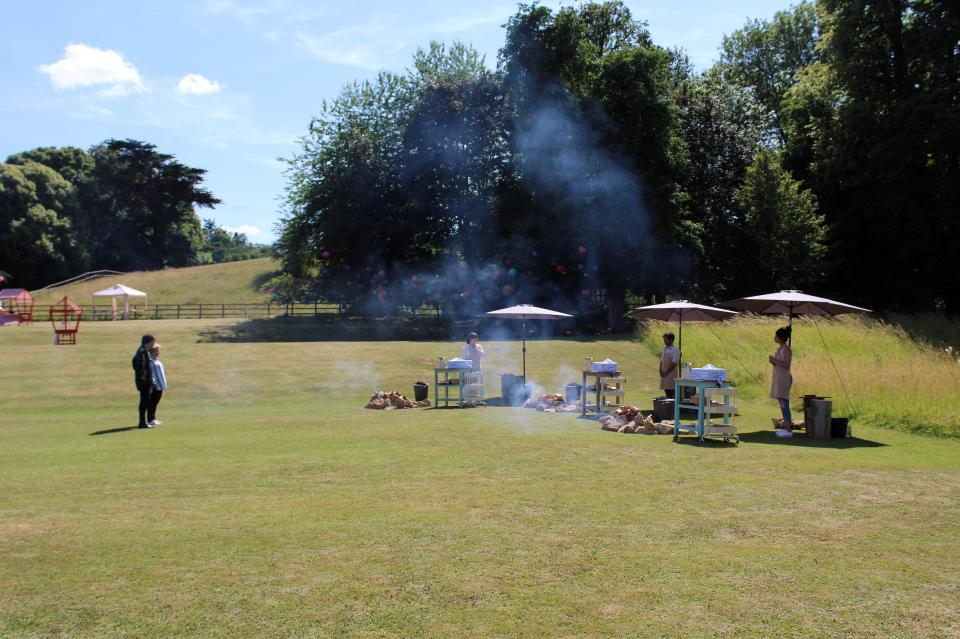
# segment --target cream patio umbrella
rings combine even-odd
[[[763,314],[787,314],[792,334],[792,321],[795,315],[833,316],[852,313],[871,313],[871,310],[837,301],[806,294],[798,290],[782,290],[778,292],[742,298],[723,303],[722,306]],[[822,335],[816,327],[825,351],[834,369],[848,403],[852,407],[852,403],[842,378]]]
[[[797,290],[782,290],[778,292],[742,298],[722,303],[721,306],[762,314],[786,314],[789,318],[789,325],[792,330],[792,319],[798,315],[809,315],[832,316],[851,313],[871,313],[871,310],[832,300],[807,294]]]
[[[523,345],[522,349],[523,357],[523,381],[525,385],[526,355],[526,340],[525,325],[527,320],[558,320],[572,318],[573,316],[568,314],[538,307],[527,304],[522,304],[489,312],[483,314],[484,317],[504,319],[510,319],[521,320],[522,324],[522,333]]]
[[[682,333],[683,321],[722,321],[736,315],[734,311],[692,303],[686,300],[670,302],[639,307],[627,314],[631,316],[646,319],[655,319],[670,322],[677,322],[679,327],[678,346],[682,362]]]
[[[129,319],[129,305],[130,297],[143,297],[146,305],[146,293],[122,284],[117,284],[106,289],[98,291],[93,294],[95,309],[96,298],[101,297],[107,297],[111,298],[114,319],[116,317],[117,309],[117,298],[123,298],[123,319]]]

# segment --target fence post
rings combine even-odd
[[[225,306],[222,302],[221,307],[221,319],[225,318]]]
[[[247,319],[248,317],[248,304],[245,303],[244,306],[244,318]]]
[[[177,307],[177,319],[179,320],[181,317],[181,306],[178,302]]]
[[[315,318],[318,317],[318,302],[319,301],[315,300],[314,305],[314,316]]]
[[[202,319],[202,303],[201,303],[199,304],[198,305],[198,319]]]
[[[267,318],[269,318],[270,317],[271,303],[269,300],[267,303]]]

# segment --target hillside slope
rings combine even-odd
[[[155,271],[142,271],[100,278],[77,284],[34,294],[40,306],[51,304],[66,295],[84,307],[91,304],[93,292],[121,283],[147,293],[149,304],[239,303],[265,301],[266,296],[258,291],[260,285],[281,268],[279,262],[270,258],[258,259],[182,268],[171,268]]]

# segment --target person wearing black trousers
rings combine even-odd
[[[138,411],[139,415],[138,428],[152,428],[153,426],[148,423],[146,417],[152,401],[153,384],[150,351],[155,341],[154,335],[146,334],[141,337],[141,345],[136,352],[132,361],[134,372],[135,385],[140,395]]]

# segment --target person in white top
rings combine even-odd
[[[150,365],[153,389],[151,395],[151,400],[148,406],[147,417],[149,426],[158,426],[163,423],[156,418],[157,407],[162,397],[163,393],[168,387],[167,380],[163,363],[159,359],[161,347],[159,343],[154,343],[150,350]]]
[[[462,358],[466,360],[470,360],[472,364],[470,373],[465,374],[465,382],[467,385],[465,389],[465,397],[470,405],[474,405],[483,400],[483,381],[481,361],[485,354],[483,347],[478,342],[478,334],[472,331],[467,337],[465,345],[463,349]]]
[[[481,361],[485,354],[483,347],[478,342],[478,334],[472,331],[468,336],[463,351],[462,358],[472,362],[472,370],[477,371],[481,370]]]
[[[674,381],[678,377],[680,357],[680,349],[674,344],[675,336],[671,331],[663,334],[664,347],[661,353],[659,365],[660,383],[660,389],[664,390],[666,397],[673,399],[675,396],[675,386]]]

